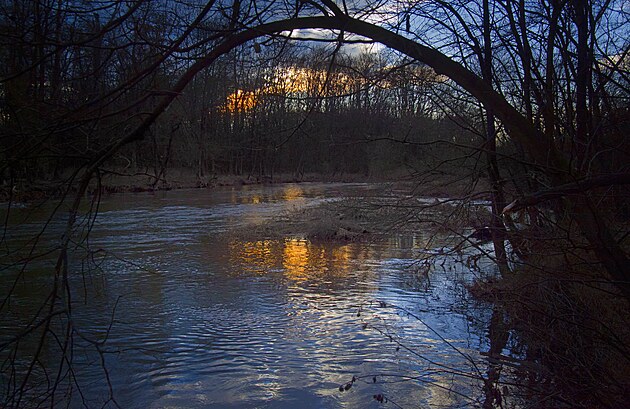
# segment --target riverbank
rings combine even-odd
[[[487,184],[482,181],[473,181],[469,176],[432,172],[411,174],[395,173],[374,175],[354,174],[319,174],[313,173],[295,174],[283,173],[270,176],[242,175],[214,175],[200,176],[189,169],[171,169],[164,175],[158,177],[147,171],[108,170],[103,172],[93,179],[88,189],[88,194],[104,194],[159,191],[198,188],[203,189],[219,187],[270,184],[321,182],[326,183],[396,183],[415,195],[439,197],[469,197],[482,198],[487,197]],[[77,181],[71,173],[55,180],[46,180],[30,181],[20,180],[0,187],[0,202],[30,202],[63,197],[77,191]]]
[[[181,189],[210,188],[228,186],[238,186],[266,184],[316,182],[368,182],[372,179],[361,175],[329,175],[307,174],[300,175],[286,174],[279,174],[272,177],[261,177],[250,175],[219,175],[199,176],[195,172],[185,169],[172,169],[166,174],[158,177],[146,171],[111,170],[102,173],[93,179],[88,188],[88,194],[98,193],[103,194],[138,192],[165,191]],[[30,202],[53,198],[59,198],[77,190],[77,180],[70,174],[55,180],[41,180],[33,181],[19,180],[11,184],[0,186],[0,202]]]

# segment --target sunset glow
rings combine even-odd
[[[257,105],[258,101],[258,96],[256,92],[240,90],[239,88],[238,90],[228,96],[225,105],[220,108],[221,112],[228,112],[232,113],[237,112],[246,112],[250,111]]]
[[[239,113],[250,112],[261,103],[262,99],[268,96],[290,96],[295,98],[316,97],[341,97],[350,96],[370,87],[376,87],[380,89],[391,89],[398,86],[395,71],[393,76],[385,75],[388,70],[392,71],[393,67],[373,68],[370,74],[366,76],[359,74],[350,75],[344,72],[339,72],[301,67],[290,66],[288,67],[278,67],[267,77],[266,85],[250,91],[238,89],[228,96],[224,105],[219,108],[222,113]],[[426,67],[419,66],[417,67],[407,67],[406,70],[413,70],[414,85],[419,85],[428,82],[444,82],[448,78],[438,75]]]

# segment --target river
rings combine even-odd
[[[245,239],[233,233],[236,229],[252,228],[281,213],[345,196],[365,197],[391,193],[379,185],[312,183],[111,195],[102,199],[89,238],[72,253],[73,323],[75,327],[72,382],[74,392],[67,402],[72,407],[168,408],[368,408],[372,407],[439,408],[473,407],[484,400],[479,376],[486,370],[481,352],[488,350],[487,329],[492,307],[471,300],[464,286],[476,273],[451,256],[437,256],[435,264],[425,271],[416,262],[428,252],[437,252],[449,242],[427,244],[426,233],[390,234],[387,239],[374,242],[313,243],[298,235],[279,239]],[[50,289],[51,261],[42,256],[18,280],[1,322],[4,335],[15,333],[33,312]],[[25,208],[13,210],[12,220],[27,219],[6,232],[12,243],[23,243],[43,226],[45,211]],[[39,246],[53,248],[65,221],[54,218]],[[18,273],[5,269],[1,278],[3,300]],[[55,345],[46,345],[42,367],[55,360]],[[10,371],[5,361],[0,385],[5,399]],[[101,355],[91,341],[98,341]]]

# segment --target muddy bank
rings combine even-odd
[[[273,176],[237,175],[219,175],[199,176],[195,172],[185,169],[173,169],[165,176],[157,177],[153,174],[143,171],[134,172],[109,170],[95,176],[88,187],[88,194],[100,193],[104,194],[134,192],[143,192],[198,188],[209,188],[227,186],[239,186],[265,184],[296,183],[311,182],[381,182],[389,179],[385,177],[372,177],[356,174],[321,174],[307,173],[298,175],[292,174],[278,174]],[[35,181],[17,180],[0,185],[0,202],[26,202],[60,198],[66,195],[77,191],[79,181],[75,175],[69,174],[57,180],[41,180]]]
[[[308,182],[374,183],[393,182],[407,190],[409,194],[436,197],[467,197],[486,198],[487,184],[482,181],[472,181],[470,177],[440,173],[400,174],[367,175],[359,174],[318,174],[314,173],[294,174],[278,174],[271,176],[239,175],[216,175],[200,176],[188,169],[170,169],[166,175],[158,177],[147,171],[106,170],[94,177],[88,188],[88,194],[107,194],[129,192],[142,192],[197,188],[211,188],[225,186],[238,186],[264,184],[299,183]],[[36,181],[16,180],[0,186],[0,202],[27,202],[61,198],[78,190],[78,181],[76,175],[68,174],[57,180]]]

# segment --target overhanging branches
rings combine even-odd
[[[543,202],[564,197],[569,195],[582,194],[590,190],[602,187],[630,184],[630,174],[626,173],[616,173],[614,174],[598,176],[569,183],[552,188],[539,191],[531,195],[525,196],[513,201],[503,209],[502,214],[509,214],[520,210],[526,207],[533,206]]]

